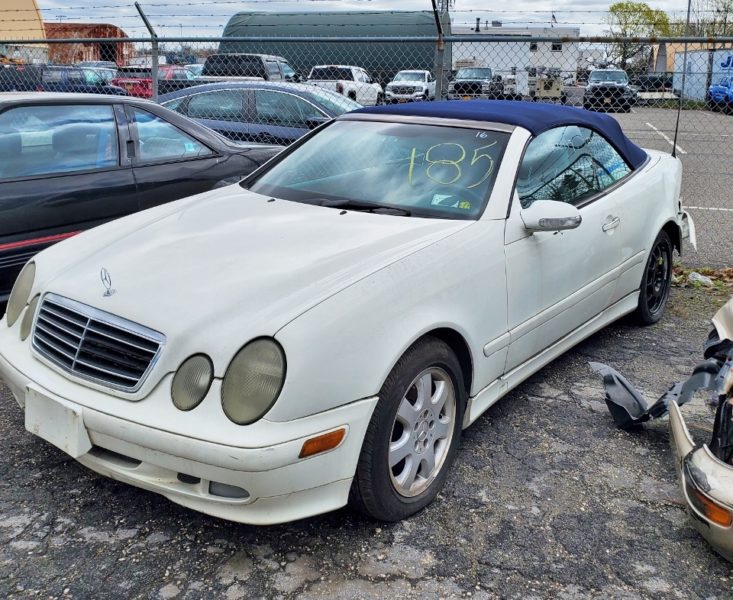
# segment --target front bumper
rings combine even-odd
[[[673,449],[678,478],[685,501],[694,526],[716,551],[728,560],[733,562],[733,526],[722,526],[708,518],[698,507],[699,501],[696,502],[692,495],[699,495],[711,501],[723,510],[733,515],[733,467],[721,461],[712,454],[707,445],[695,446],[682,417],[680,409],[675,402],[670,402],[669,407],[670,441]]]
[[[417,91],[413,93],[407,94],[400,94],[387,90],[385,93],[385,98],[387,102],[406,102],[423,100],[426,96],[426,92],[422,90]]]
[[[286,423],[267,423],[266,427],[271,430],[273,444],[260,447],[233,446],[197,439],[151,427],[78,404],[72,398],[62,397],[37,384],[0,355],[0,376],[8,385],[19,405],[26,409],[26,428],[72,455],[83,465],[103,475],[162,495],[179,504],[210,515],[238,522],[261,525],[290,521],[334,510],[346,504],[366,428],[378,398],[363,399],[322,413]],[[341,427],[346,429],[346,437],[335,449],[304,459],[298,457],[304,440]],[[43,414],[54,421],[44,425]],[[248,437],[243,428],[243,445]]]

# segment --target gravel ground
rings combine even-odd
[[[24,431],[21,411],[0,384],[0,597],[5,598],[295,598],[624,598],[731,598],[732,568],[708,548],[687,520],[677,486],[666,422],[656,422],[632,434],[616,430],[605,407],[600,379],[586,367],[589,359],[614,365],[654,399],[674,380],[684,378],[700,356],[700,346],[709,329],[709,319],[726,298],[703,290],[675,290],[666,318],[658,325],[642,329],[623,321],[604,330],[541,371],[490,410],[465,433],[458,459],[440,499],[415,517],[398,524],[376,524],[346,509],[292,524],[266,528],[232,524],[183,509],[158,496],[92,474],[52,446]],[[708,438],[712,417],[701,399],[683,409],[694,435]]]

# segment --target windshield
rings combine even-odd
[[[478,129],[411,124],[356,121],[336,121],[308,140],[249,184],[250,191],[290,201],[318,204],[349,209],[348,202],[362,209],[391,208],[413,216],[459,219],[475,219],[480,216],[489,198],[509,135],[505,133]]]
[[[345,96],[328,90],[324,90],[311,86],[314,88],[308,92],[313,95],[315,100],[330,112],[332,116],[339,116],[343,114],[363,107],[362,105]]]
[[[314,80],[353,80],[352,69],[335,67],[314,67],[309,75],[309,79]]]
[[[421,72],[411,71],[401,71],[396,74],[393,81],[397,82],[402,81],[413,81],[424,82],[426,78],[425,73]]]
[[[590,73],[589,82],[593,82],[608,81],[618,83],[627,83],[628,79],[626,73],[623,71],[594,71]]]
[[[456,77],[456,79],[492,79],[492,72],[490,68],[463,68],[458,70]]]

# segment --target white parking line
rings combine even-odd
[[[668,142],[671,146],[675,146],[674,142],[664,133],[651,124],[652,123],[644,123],[660,136]],[[678,151],[682,154],[686,154],[688,153],[678,145],[676,147]]]
[[[710,207],[688,206],[685,205],[684,208],[686,209],[703,210],[710,211],[729,212],[733,213],[733,208],[724,208]]]
[[[637,114],[637,111],[635,109],[631,108],[630,107],[630,112],[633,114]]]
[[[710,113],[705,111],[701,111],[700,110],[701,114],[708,116],[713,116],[712,113]]]

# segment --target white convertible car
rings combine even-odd
[[[362,109],[321,126],[239,183],[159,207],[98,227],[40,253],[26,266],[16,282],[0,332],[0,373],[25,413],[25,427],[99,473],[157,493],[201,512],[244,523],[271,524],[319,514],[351,503],[374,518],[391,521],[407,517],[433,500],[448,476],[463,430],[512,388],[573,345],[629,312],[647,325],[661,319],[668,298],[673,257],[691,225],[680,204],[681,165],[675,157],[632,145],[613,118],[563,106],[476,100],[470,103],[442,102]]]

